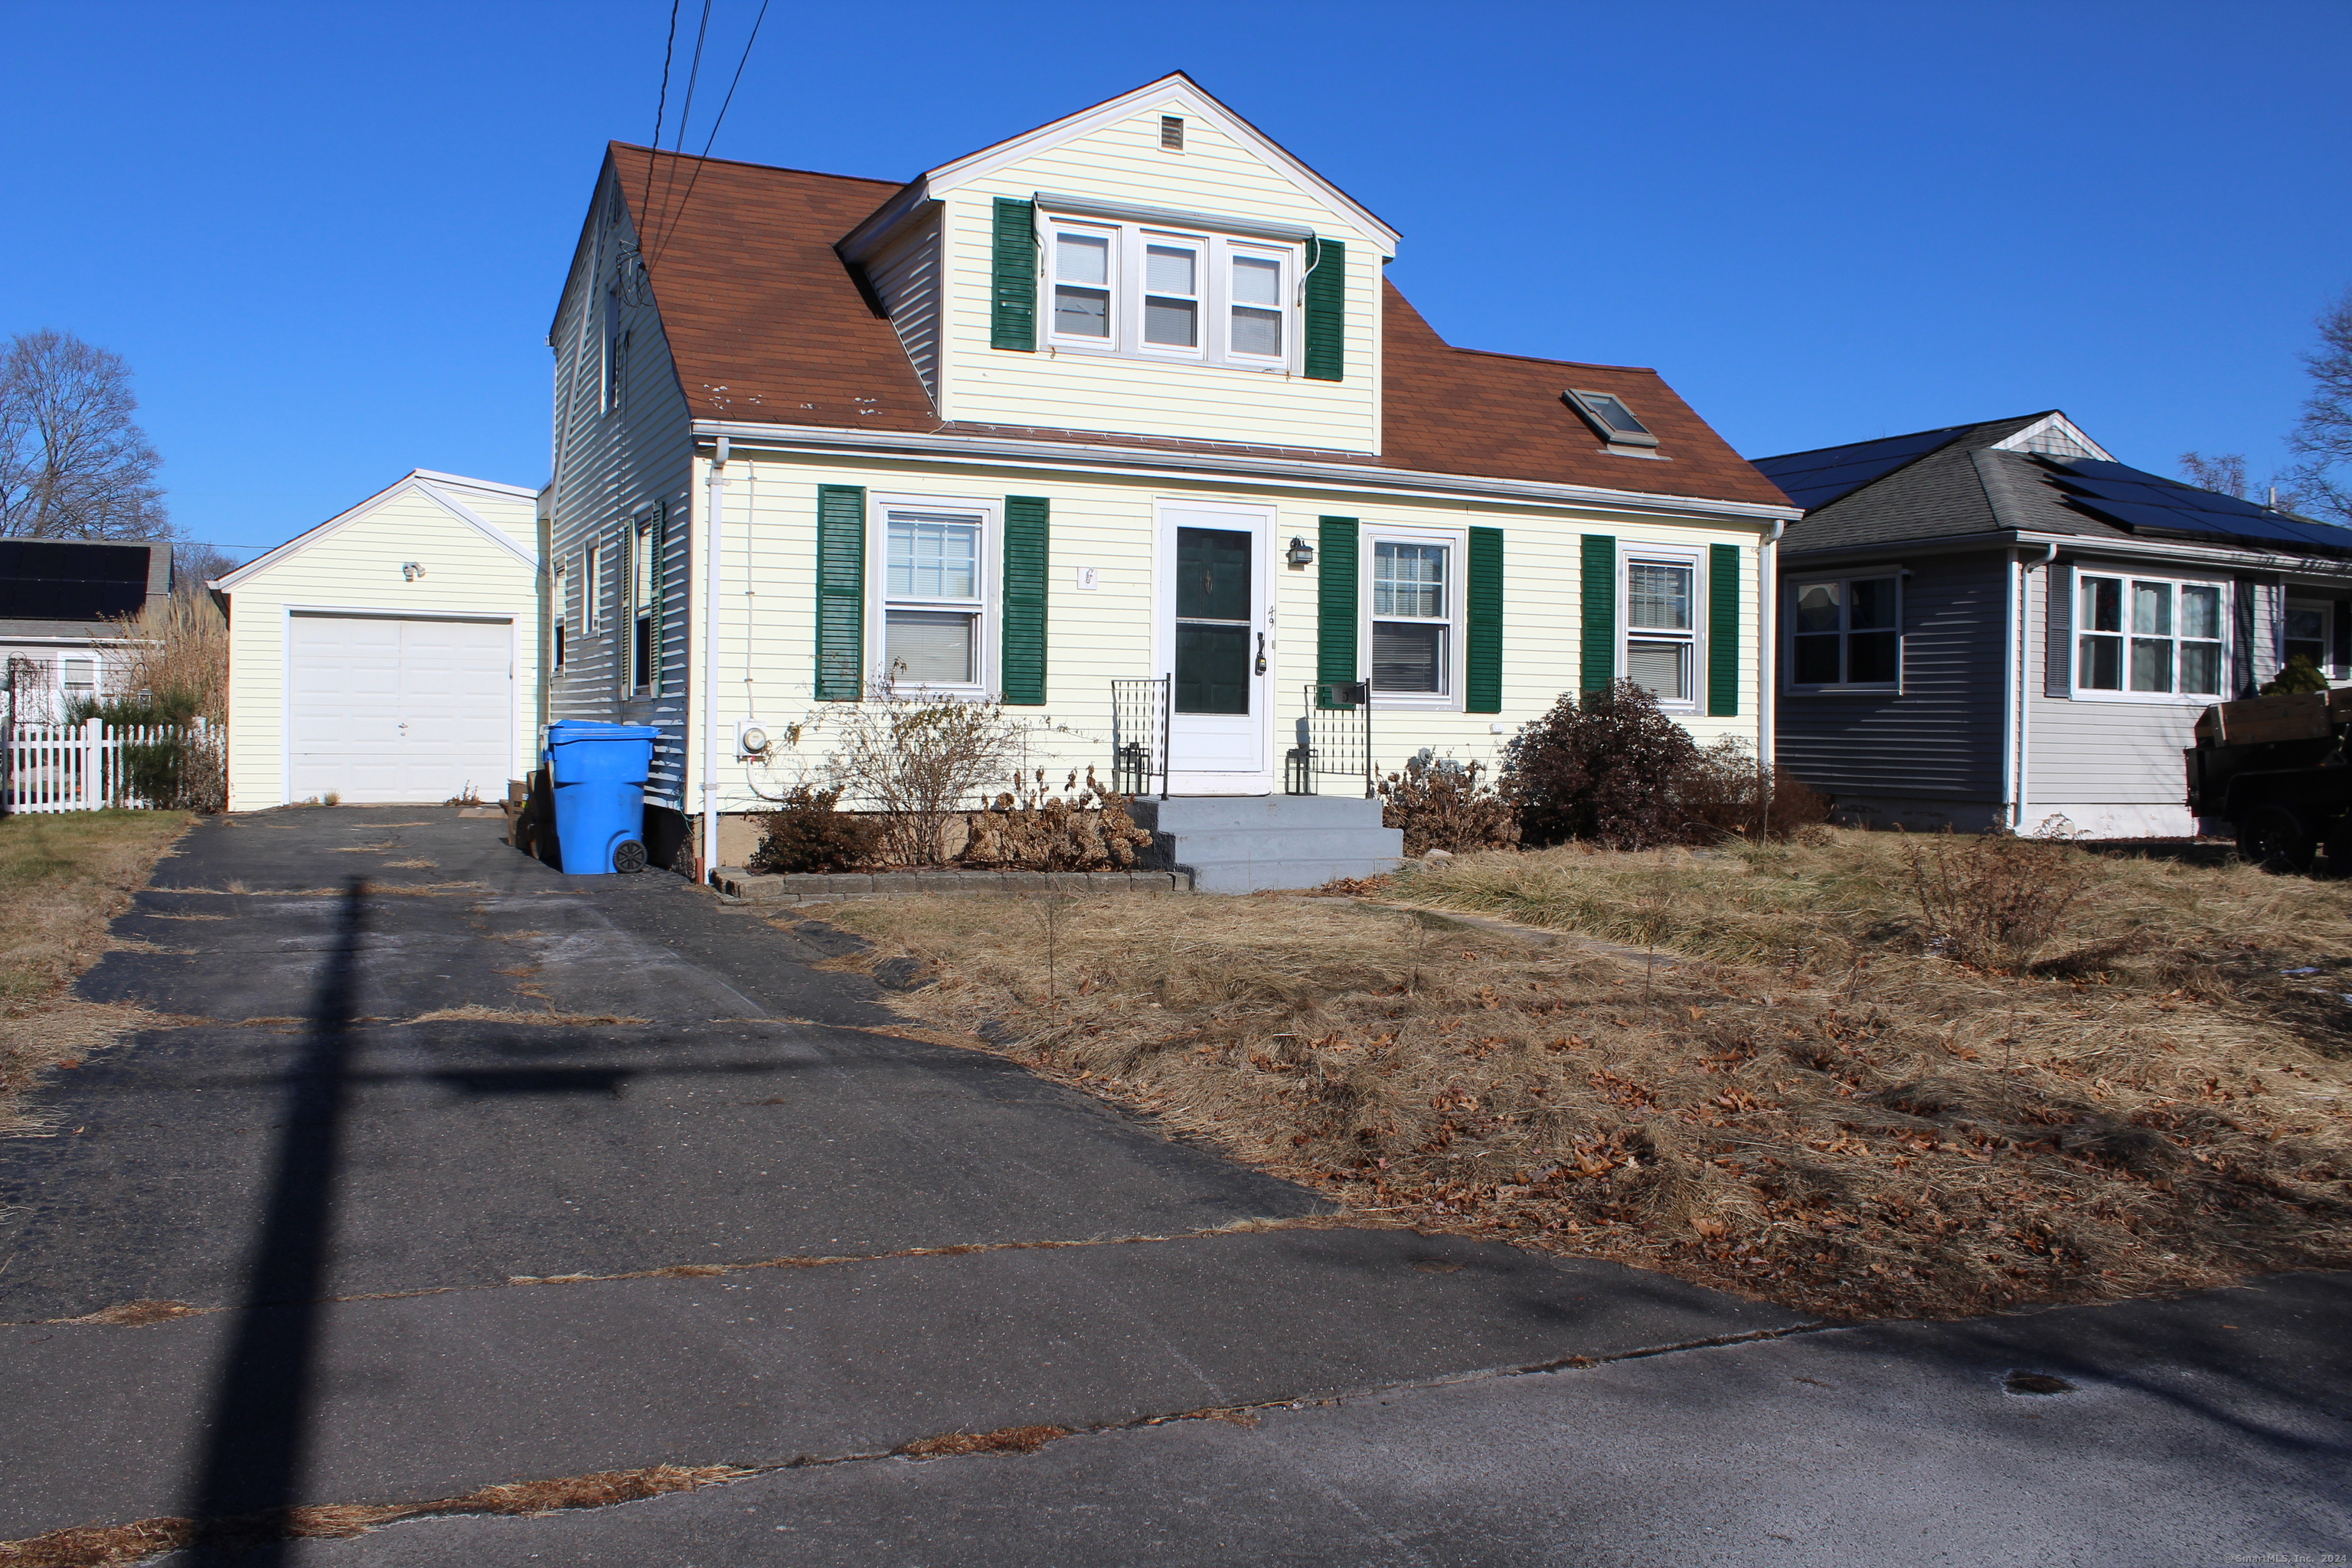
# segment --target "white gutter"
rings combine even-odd
[[[1777,546],[1785,530],[1786,522],[1775,520],[1759,544],[1759,768],[1766,775],[1767,788],[1776,754],[1777,632],[1778,580],[1777,572]]]
[[[702,437],[727,437],[779,451],[887,453],[940,462],[1118,470],[1143,478],[1197,481],[1208,473],[1306,489],[1344,489],[1369,493],[1472,495],[1545,507],[1570,505],[1677,515],[1792,521],[1803,514],[1794,506],[1685,497],[1590,486],[1502,479],[1325,461],[1019,438],[876,432],[696,419],[692,433]]]
[[[718,611],[721,595],[721,543],[724,500],[728,485],[722,471],[730,455],[730,439],[722,434],[716,441],[707,476],[708,492],[704,544],[705,583],[703,626],[704,654],[702,689],[703,765],[701,770],[702,819],[702,853],[698,858],[698,879],[707,881],[716,873],[719,852],[719,754],[716,698],[719,660]]]

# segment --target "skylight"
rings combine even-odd
[[[1620,398],[1611,394],[1572,389],[1564,395],[1605,441],[1614,444],[1655,447],[1658,440]]]

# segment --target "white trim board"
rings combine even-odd
[[[436,502],[457,520],[476,529],[535,572],[541,569],[536,556],[515,542],[513,539],[425,479],[426,470],[414,470],[383,489],[206,584],[212,591],[233,592],[240,583],[362,521],[403,494],[412,490]],[[436,474],[432,479],[513,494],[518,498],[535,498],[538,492],[488,482]]]

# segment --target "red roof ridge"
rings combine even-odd
[[[614,140],[608,142],[608,147],[680,160],[710,163],[871,184],[887,185],[895,189],[903,188],[908,182],[903,180],[858,176],[740,160],[695,154]]]
[[[1660,373],[1654,367],[1607,363],[1599,362],[1575,362],[1544,356],[1538,356],[1470,348],[1448,342],[1444,345],[1453,352],[1573,368],[1627,372],[1654,375]]]

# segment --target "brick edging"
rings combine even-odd
[[[1192,892],[1192,878],[1188,870],[1061,872],[930,870],[918,872],[758,874],[738,868],[719,868],[711,879],[719,892],[753,903],[797,903],[914,894],[954,895],[1055,892],[1076,894],[1128,892]]]

